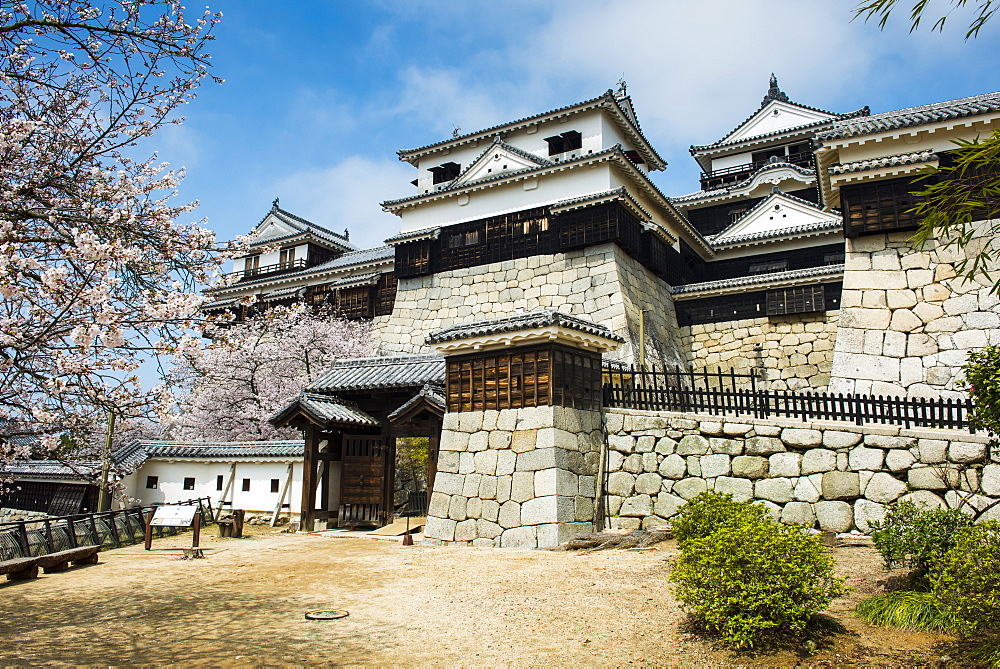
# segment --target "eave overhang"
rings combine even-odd
[[[745,293],[754,290],[794,287],[843,280],[844,264],[838,264],[819,267],[713,281],[674,286],[671,291],[675,302],[733,294]]]

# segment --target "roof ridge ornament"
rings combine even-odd
[[[627,97],[627,85],[623,74],[617,83],[618,87],[617,91],[615,93],[615,98],[621,99]]]
[[[790,102],[788,97],[779,87],[775,73],[771,73],[769,83],[769,89],[761,104],[762,108],[767,105],[770,101],[775,100],[786,102]]]
[[[279,209],[279,198],[277,197],[273,200],[272,205],[272,210],[276,210]]]

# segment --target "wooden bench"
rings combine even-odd
[[[8,580],[24,580],[36,578],[38,574],[38,557],[30,557],[28,558],[15,558],[4,561],[0,561],[0,574],[6,574]]]
[[[98,564],[100,546],[86,546],[66,550],[35,558],[46,574],[50,573],[66,571],[71,563],[75,565]]]

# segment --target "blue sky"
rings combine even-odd
[[[466,132],[598,96],[624,75],[646,136],[671,165],[654,179],[668,195],[696,191],[698,171],[686,148],[718,139],[758,108],[772,70],[791,100],[841,113],[869,105],[874,113],[1000,89],[1000,18],[987,26],[978,38],[965,42],[962,16],[953,16],[945,33],[909,33],[904,14],[894,17],[886,31],[851,19],[853,2],[840,0],[777,0],[627,1],[590,0],[449,2],[209,0],[212,9],[224,12],[212,49],[215,74],[227,80],[222,86],[206,83],[185,110],[186,124],[164,130],[151,141],[162,159],[188,170],[179,198],[202,203],[197,213],[222,239],[249,232],[279,196],[283,208],[338,231],[348,227],[355,244],[372,247],[398,231],[398,218],[380,211],[379,201],[410,194],[414,168],[398,161],[394,152],[446,138],[456,125]]]

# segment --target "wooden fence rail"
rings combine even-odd
[[[146,514],[155,510],[157,506],[138,506],[120,510],[0,523],[0,561],[18,558],[37,557],[84,546],[100,546],[104,548],[116,548],[144,541]],[[173,504],[199,506],[203,523],[212,521],[211,498],[199,498]],[[178,527],[156,527],[154,536],[172,535],[177,533]]]
[[[679,370],[634,370],[622,367],[607,367],[604,371],[604,407],[659,411],[698,412],[716,415],[748,415],[763,419],[775,417],[850,421],[860,425],[866,422],[935,428],[970,429],[968,415],[973,406],[970,399],[932,399],[815,392],[760,390],[756,374],[737,374],[734,370],[709,372],[686,372]]]

